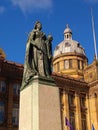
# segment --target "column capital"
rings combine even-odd
[[[75,93],[75,97],[79,97],[80,95],[80,91],[76,91]]]

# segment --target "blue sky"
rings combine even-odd
[[[26,33],[31,31],[33,28],[35,21],[39,20],[42,24],[43,26],[42,30],[47,34],[45,35],[52,34],[53,36],[53,51],[55,47],[55,46],[63,40],[63,32],[66,27],[67,23],[71,29],[73,33],[73,39],[77,41],[82,45],[85,50],[90,64],[93,60],[94,56],[94,50],[93,37],[92,30],[91,17],[90,10],[91,6],[93,8],[93,12],[95,24],[95,28],[97,45],[97,51],[98,49],[98,0],[0,0],[0,48],[2,48],[6,54],[6,59],[12,61],[24,64],[25,52],[27,38],[27,34]]]

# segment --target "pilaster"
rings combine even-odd
[[[80,59],[80,68],[82,71],[82,61]]]
[[[76,107],[75,120],[76,124],[75,122],[76,126],[76,130],[82,130],[81,119],[81,111],[80,102],[79,93],[76,93],[75,96],[75,103]]]
[[[12,88],[13,84],[11,83],[9,83],[8,97],[8,115],[6,116],[8,116],[7,120],[7,124],[8,130],[11,130],[12,126],[12,115],[13,101],[13,86]]]
[[[98,129],[98,96],[97,98],[94,94],[90,96],[90,110],[91,122],[91,126],[93,124],[95,129]]]
[[[65,122],[66,124],[65,119],[66,116],[69,121],[69,109],[68,96],[68,92],[64,90],[63,91],[62,101],[63,105],[63,125],[64,123],[63,129],[65,130],[69,130],[68,126],[66,126]]]
[[[91,122],[90,109],[89,97],[90,96],[86,95],[86,102],[87,112],[86,116],[87,115],[86,117],[87,121],[87,130],[91,130]]]

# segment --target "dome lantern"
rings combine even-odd
[[[67,40],[72,39],[72,33],[71,29],[70,29],[68,24],[67,23],[66,28],[64,31],[64,39]]]

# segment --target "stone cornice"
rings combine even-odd
[[[95,80],[97,81],[93,81],[92,83],[89,83],[89,94],[90,98],[94,97],[94,99],[97,95],[98,97],[98,80]]]
[[[0,76],[3,77],[8,77],[12,79],[17,78],[15,77],[20,78],[22,79],[23,71],[23,66],[24,65],[20,64],[10,61],[4,60],[0,60],[0,64],[1,62],[0,67]]]
[[[70,77],[57,74],[53,73],[52,76],[54,78],[55,82],[58,87],[67,90],[65,91],[73,90],[78,91],[80,94],[80,90],[82,92],[88,92],[89,90],[88,84],[85,82],[84,81],[75,79]]]
[[[70,52],[63,54],[59,54],[58,56],[54,57],[53,58],[53,62],[57,59],[61,57],[70,56],[74,56],[78,57],[76,56],[83,58],[83,59],[87,59],[88,58],[84,55],[74,52]]]
[[[98,85],[98,80],[96,80],[88,84],[89,87],[93,87],[97,85]]]
[[[95,67],[98,66],[98,60],[94,60],[96,61],[93,61],[93,63],[89,65],[85,68],[84,67],[84,71],[88,71],[86,70],[93,68],[91,67]]]

